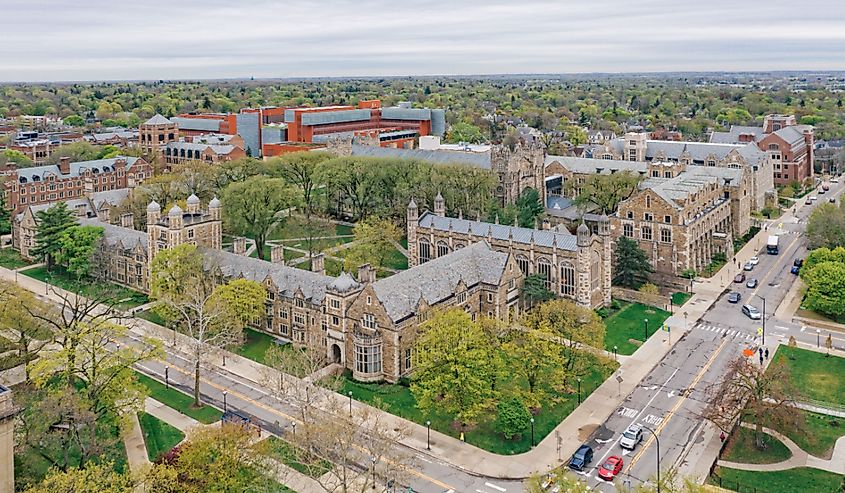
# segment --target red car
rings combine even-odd
[[[598,477],[608,481],[612,481],[616,475],[620,472],[623,466],[623,461],[621,457],[617,456],[610,456],[598,470]]]

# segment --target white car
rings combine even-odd
[[[810,196],[809,199],[814,202],[817,201],[818,197],[816,196]]]
[[[829,180],[832,183],[839,183],[839,181],[838,177],[834,177]]]
[[[619,442],[620,445],[623,449],[634,450],[638,444],[643,440],[643,431],[641,426],[635,424],[630,426],[629,426],[623,434]]]
[[[754,266],[758,265],[759,261],[759,257],[755,256],[753,257],[751,257],[748,261],[748,263]]]

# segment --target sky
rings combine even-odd
[[[319,1],[219,0],[0,0],[0,81],[121,80],[475,74],[698,71],[845,70],[845,7],[842,0],[509,0],[427,0],[325,0]]]

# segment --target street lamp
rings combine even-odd
[[[531,443],[532,449],[535,445],[534,426],[535,421],[534,417],[530,418],[531,428]]]
[[[765,346],[765,339],[766,317],[766,298],[759,295],[755,295],[763,301],[762,307],[762,317],[761,315],[762,323],[762,345]]]
[[[351,390],[349,392],[348,390],[349,402],[349,416],[352,417],[352,396],[353,394]]]
[[[820,329],[817,328],[816,330],[817,334],[817,348],[821,347],[820,346]]]
[[[376,489],[376,485],[375,468],[376,459],[375,457],[371,457],[372,469],[372,474],[373,482],[372,489],[374,490]]]
[[[577,377],[578,391],[578,403],[580,406],[581,402],[581,378],[579,377]]]
[[[227,394],[228,394],[227,390],[223,390],[222,392],[224,405],[224,413],[227,412]]]
[[[295,438],[296,432],[296,423],[294,420],[292,423],[291,421],[292,432]]]
[[[167,389],[169,389],[169,365],[166,365],[165,368],[165,384]]]
[[[661,489],[660,484],[660,452],[659,439],[656,433],[651,428],[641,425],[642,428],[650,432],[654,437],[656,442],[657,448],[657,460],[656,464],[657,472],[657,493],[660,493]]]
[[[685,311],[683,315],[684,315],[685,323],[685,331],[689,330],[688,329],[688,312]]]
[[[614,357],[615,361],[618,361],[618,346],[616,345],[614,345],[613,349],[614,353]]]
[[[427,433],[427,450],[431,450],[430,445],[430,429],[431,421],[429,420],[426,421]]]
[[[644,330],[645,332],[644,337],[644,342],[647,341],[648,337],[648,318],[644,319]]]

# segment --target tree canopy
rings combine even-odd
[[[281,212],[296,205],[298,200],[297,194],[294,188],[288,185],[281,179],[256,176],[247,179],[242,182],[234,182],[227,187],[223,195],[223,200],[225,219],[230,230],[244,234],[254,239],[259,258],[265,258],[264,254],[267,236],[274,224],[283,220],[280,216]]]
[[[613,270],[614,274],[614,283],[618,285],[634,289],[638,289],[643,284],[648,282],[649,276],[654,270],[648,258],[645,253],[639,246],[636,241],[624,236],[620,236],[617,241],[616,245]]]

